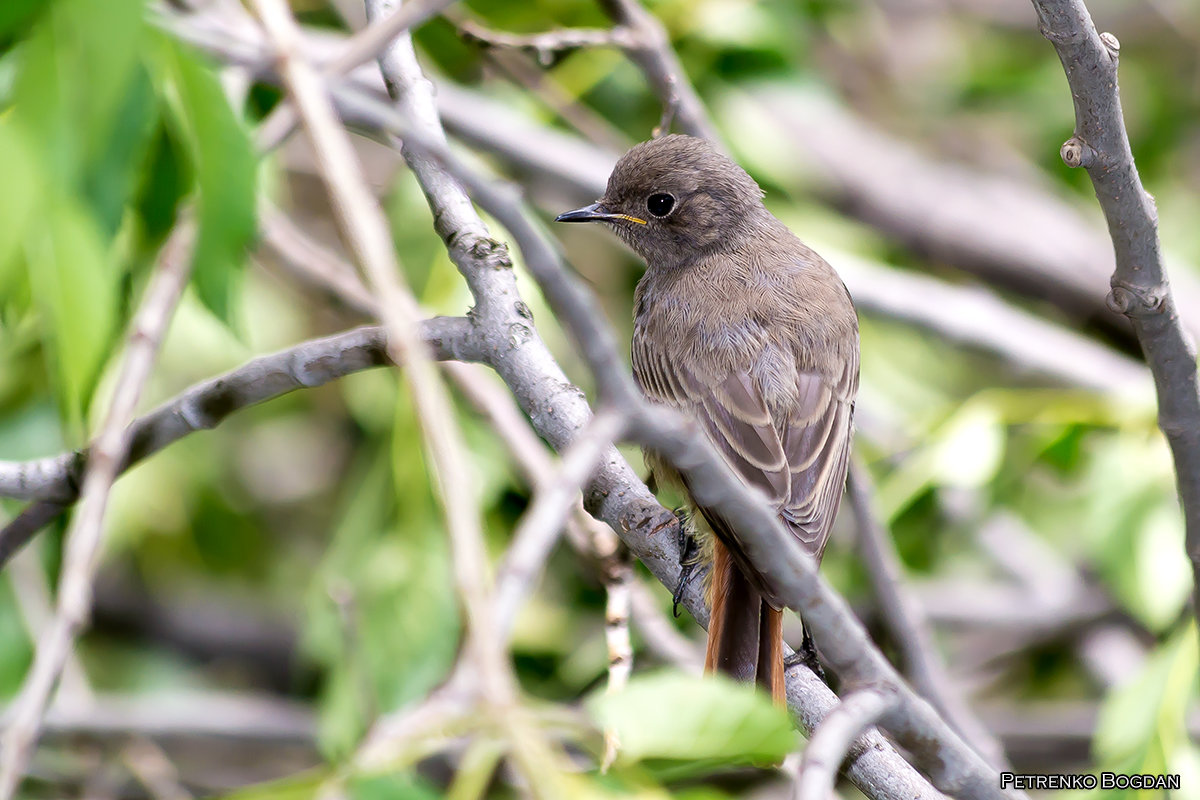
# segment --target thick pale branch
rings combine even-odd
[[[1033,0],[1043,34],[1052,43],[1063,65],[1071,91],[1076,117],[1075,134],[1062,146],[1061,155],[1067,166],[1086,168],[1107,221],[1116,261],[1109,297],[1109,307],[1129,317],[1154,378],[1159,402],[1159,424],[1171,447],[1186,524],[1187,551],[1200,587],[1200,389],[1197,382],[1196,349],[1180,318],[1163,262],[1154,201],[1140,181],[1124,123],[1117,77],[1119,42],[1111,33],[1098,33],[1083,0]],[[1200,592],[1193,592],[1194,609],[1200,617]]]

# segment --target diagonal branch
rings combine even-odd
[[[131,443],[128,425],[157,356],[158,349],[190,273],[195,228],[189,216],[179,221],[160,254],[159,267],[148,284],[141,304],[130,325],[126,347],[109,408],[94,445],[92,458],[83,478],[82,507],[68,531],[54,619],[38,641],[34,662],[24,681],[0,743],[0,798],[7,800],[15,794],[41,728],[43,716],[74,646],[75,639],[89,617],[95,573],[99,564],[109,494]]]
[[[1120,42],[1110,33],[1098,33],[1083,0],[1033,0],[1043,35],[1052,43],[1064,67],[1077,116],[1074,135],[1063,144],[1060,155],[1068,166],[1086,168],[1108,225],[1116,261],[1108,302],[1112,309],[1129,317],[1155,381],[1159,404],[1159,424],[1171,447],[1186,524],[1186,545],[1196,582],[1200,587],[1200,389],[1197,382],[1196,349],[1180,318],[1163,263],[1154,202],[1140,181],[1124,123],[1117,77]],[[1200,617],[1200,592],[1193,592],[1194,612]]]
[[[995,766],[1008,768],[1002,745],[990,734],[955,690],[932,640],[927,618],[916,600],[903,584],[899,560],[894,543],[872,507],[870,479],[862,463],[856,460],[851,463],[847,492],[856,523],[859,554],[869,577],[883,621],[898,652],[903,671],[915,688],[938,709],[943,716]]]
[[[667,133],[672,119],[678,120],[680,129],[686,133],[720,143],[720,137],[703,103],[685,76],[677,56],[671,47],[667,33],[661,23],[635,0],[599,0],[599,5],[619,27],[628,30],[633,40],[633,46],[625,49],[629,56],[639,67],[648,81],[652,90],[663,102],[664,114],[658,133]]]

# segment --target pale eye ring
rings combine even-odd
[[[672,195],[665,193],[657,193],[650,196],[647,200],[647,209],[653,216],[661,218],[670,214],[675,205],[675,199]]]

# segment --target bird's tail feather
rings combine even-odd
[[[784,702],[782,612],[771,608],[741,572],[727,548],[718,539],[714,544],[713,563],[710,588],[711,610],[705,666],[705,671],[720,671],[740,681],[757,683],[770,692],[776,703]]]

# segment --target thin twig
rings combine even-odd
[[[803,752],[794,795],[795,800],[826,800],[831,796],[840,765],[846,758],[854,742],[896,704],[895,697],[873,689],[865,689],[852,692],[843,698],[814,732]]]
[[[670,121],[677,120],[683,132],[720,144],[720,136],[697,93],[685,78],[677,56],[671,47],[667,33],[661,23],[635,0],[599,0],[599,5],[619,28],[628,29],[634,40],[634,45],[626,50],[630,58],[638,65],[650,84],[652,90],[664,104],[664,114],[659,126],[659,134],[669,132]]]
[[[1116,263],[1107,304],[1129,318],[1155,380],[1159,403],[1159,424],[1171,447],[1186,524],[1186,546],[1196,585],[1200,588],[1200,387],[1197,380],[1196,349],[1179,316],[1162,259],[1154,200],[1140,182],[1123,119],[1117,75],[1120,44],[1112,33],[1098,33],[1083,0],[1033,0],[1043,34],[1052,43],[1064,67],[1077,116],[1074,135],[1063,144],[1060,155],[1068,166],[1086,168],[1109,227]],[[1200,591],[1193,591],[1193,611],[1200,618]]]
[[[159,263],[133,320],[109,408],[95,442],[83,482],[81,507],[68,531],[54,619],[39,640],[34,662],[15,702],[12,716],[0,742],[0,798],[7,800],[15,794],[41,728],[42,718],[74,645],[75,638],[89,618],[92,588],[101,550],[108,496],[132,440],[128,431],[139,397],[152,369],[161,341],[190,273],[194,228],[189,216],[177,223],[160,255]]]
[[[666,663],[675,665],[693,674],[698,674],[703,667],[704,655],[702,646],[684,636],[672,623],[667,613],[662,610],[648,585],[636,580],[631,589],[631,607],[633,619],[647,648]]]
[[[531,591],[551,550],[573,509],[581,488],[591,477],[601,459],[623,432],[623,422],[620,415],[610,410],[601,409],[565,452],[553,479],[538,486],[533,502],[522,518],[513,535],[513,541],[498,572],[494,596],[495,620],[502,634],[506,639],[520,604]]]
[[[608,29],[576,28],[554,30],[535,34],[521,35],[493,30],[472,20],[463,18],[457,23],[460,36],[469,43],[485,48],[500,48],[521,50],[533,54],[543,66],[549,65],[550,58],[565,51],[593,47],[613,47],[621,49],[629,49],[635,47],[635,39],[629,30],[623,27]]]
[[[340,223],[373,289],[378,293],[392,361],[403,366],[419,416],[425,446],[435,467],[436,488],[448,522],[457,588],[464,605],[467,647],[481,670],[486,695],[502,703],[514,695],[505,657],[494,630],[486,593],[490,580],[483,546],[477,495],[470,479],[465,444],[453,418],[450,400],[416,327],[421,314],[411,293],[403,286],[386,219],[367,187],[346,131],[341,127],[322,79],[299,51],[300,31],[283,0],[256,0],[255,6],[281,53],[281,69],[308,133]],[[389,43],[390,38],[379,42],[380,49]]]
[[[193,795],[182,786],[176,767],[166,756],[161,748],[150,740],[139,737],[127,744],[122,750],[121,757],[130,771],[145,788],[153,800],[190,800]]]
[[[609,573],[605,578],[606,598],[605,625],[608,660],[608,680],[605,694],[612,695],[620,693],[627,685],[633,666],[633,657],[630,633],[630,622],[632,607],[633,569],[627,559],[619,559],[615,552],[611,561],[617,568]],[[616,760],[620,746],[619,737],[614,728],[604,730],[605,747],[600,767],[601,772],[606,772]]]
[[[279,258],[291,271],[302,280],[335,296],[341,302],[365,316],[378,318],[377,303],[350,265],[304,231],[285,214],[268,202],[262,202],[259,211],[261,244]]]
[[[350,38],[334,60],[325,67],[324,74],[333,77],[344,76],[357,67],[375,58],[412,27],[437,14],[454,2],[454,0],[425,0],[406,5],[403,10],[377,21]],[[295,109],[290,104],[281,104],[262,122],[257,140],[260,148],[267,151],[272,150],[294,130],[299,120]]]
[[[879,611],[892,641],[898,650],[903,671],[918,692],[931,702],[952,725],[996,768],[1009,767],[1001,745],[983,726],[961,697],[957,695],[934,644],[928,621],[919,605],[903,585],[900,562],[891,538],[872,508],[870,478],[862,464],[856,460],[851,467],[847,490],[857,529],[858,549],[869,578]]]

